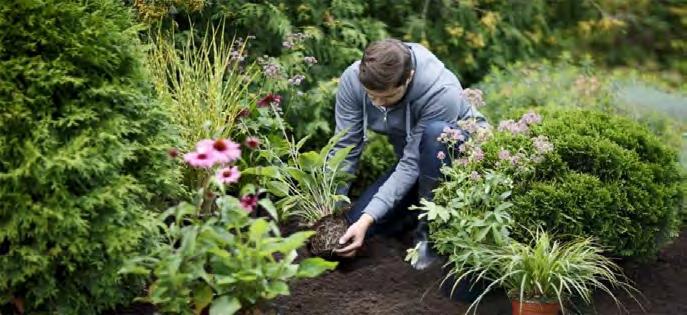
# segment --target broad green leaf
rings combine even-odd
[[[496,207],[494,211],[497,212],[505,210],[513,206],[513,204],[509,202],[505,202]]]
[[[241,307],[239,300],[235,297],[230,297],[225,295],[218,298],[213,301],[209,311],[209,315],[231,315],[237,312]]]
[[[280,181],[270,181],[265,184],[268,190],[268,191],[278,197],[284,197],[288,195],[290,189],[288,184]]]
[[[212,254],[221,258],[227,258],[231,257],[231,254],[227,251],[223,249],[215,247],[213,247],[207,250],[208,253]]]
[[[265,198],[258,200],[258,204],[264,208],[270,215],[274,220],[279,221],[280,219],[278,212],[271,200],[266,198]]]
[[[254,221],[251,225],[249,229],[249,237],[252,241],[256,241],[262,238],[264,234],[268,231],[269,227],[269,224],[264,219],[260,218]]]
[[[295,148],[296,151],[300,151],[300,150],[305,143],[310,137],[310,135],[307,135],[296,143]]]
[[[301,232],[297,232],[284,239],[280,242],[272,245],[272,250],[283,253],[283,254],[287,254],[291,251],[301,247],[305,245],[306,240],[314,234],[314,231],[303,231]]]
[[[276,166],[259,166],[257,167],[252,167],[242,170],[242,174],[248,174],[252,175],[263,176],[272,178],[279,179],[281,178],[279,170],[280,169]]]
[[[215,283],[218,285],[224,285],[236,283],[236,279],[234,277],[223,275],[215,275]]]
[[[256,189],[255,185],[249,183],[243,186],[240,191],[240,195],[243,196],[256,193]]]
[[[298,163],[300,168],[308,172],[312,172],[322,167],[324,162],[320,158],[319,154],[314,152],[310,151],[300,154],[298,159]]]
[[[274,280],[270,282],[269,282],[267,286],[265,294],[267,299],[272,299],[280,295],[289,295],[289,288],[286,282],[279,280]]]
[[[199,288],[196,288],[193,292],[193,302],[195,309],[193,314],[201,314],[202,310],[211,303],[213,296],[213,291],[208,285],[204,284]]]
[[[298,269],[297,277],[302,278],[312,278],[318,276],[327,270],[334,270],[338,263],[334,262],[327,261],[319,257],[312,258],[308,258],[300,262]]]
[[[327,160],[327,165],[330,169],[334,171],[338,170],[341,163],[343,162],[350,152],[352,150],[353,146],[348,146],[348,147],[338,150],[331,158]]]
[[[313,186],[314,182],[311,176],[308,174],[299,169],[291,167],[286,169],[286,172],[299,183],[299,186],[304,187],[308,187]]]

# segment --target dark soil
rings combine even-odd
[[[292,287],[290,296],[279,299],[283,314],[462,314],[468,309],[466,304],[452,301],[443,295],[439,289],[439,283],[442,278],[441,266],[422,272],[415,271],[403,260],[408,244],[393,238],[377,238],[368,241],[363,256],[351,261],[342,262],[338,270],[319,278],[300,281]],[[668,315],[687,314],[687,229],[676,241],[661,252],[658,261],[630,267],[625,271],[645,297],[641,301],[646,313],[628,296],[621,292],[617,293],[627,312],[617,307],[611,298],[600,293],[596,295],[594,307],[584,306],[574,306],[578,309],[569,313],[578,314],[601,314],[605,315],[626,314],[635,314]],[[503,292],[493,292],[479,305],[477,314],[489,315],[510,315],[510,303]]]
[[[333,255],[333,250],[339,248],[339,239],[346,231],[348,227],[348,224],[346,220],[343,216],[327,216],[322,219],[313,226],[315,233],[310,239],[310,250],[313,255],[318,256],[329,257]]]
[[[443,296],[438,288],[442,275],[440,266],[424,272],[414,271],[403,259],[410,242],[396,239],[379,237],[367,241],[366,247],[355,260],[342,261],[336,271],[315,279],[301,280],[291,285],[291,295],[275,301],[284,314],[463,314],[467,308],[465,304],[453,301]],[[602,294],[597,294],[594,307],[581,306],[572,314],[601,314],[605,315],[626,314],[674,315],[687,314],[687,229],[676,242],[661,252],[658,260],[647,264],[629,267],[625,271],[645,297],[641,299],[646,313],[629,297],[621,293],[617,293],[628,312],[618,309],[611,298]],[[480,305],[477,313],[487,315],[510,315],[510,303],[503,292],[495,292],[486,298]],[[152,314],[149,308],[137,308],[143,312],[122,311],[111,314]]]

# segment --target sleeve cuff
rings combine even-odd
[[[385,203],[378,198],[374,197],[369,203],[365,209],[364,209],[363,213],[366,213],[372,217],[376,223],[380,221],[388,211],[390,207]]]

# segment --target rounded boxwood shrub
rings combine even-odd
[[[516,224],[513,231],[515,238],[525,242],[530,234],[526,231],[540,226],[561,236],[593,236],[615,256],[630,257],[650,256],[668,241],[677,236],[683,215],[683,196],[685,184],[683,171],[678,162],[677,152],[663,142],[643,125],[624,117],[591,110],[559,109],[546,109],[541,111],[542,123],[531,127],[529,134],[515,136],[500,132],[483,145],[485,156],[485,167],[499,163],[498,152],[504,149],[514,152],[519,148],[531,146],[531,137],[546,136],[554,146],[554,150],[546,155],[542,162],[534,165],[534,171],[515,176],[512,198],[514,205],[510,210]]]
[[[0,5],[0,177],[0,305],[21,298],[27,313],[76,314],[92,314],[118,303],[130,302],[139,281],[117,275],[123,260],[142,247],[141,242],[152,228],[146,224],[154,208],[166,201],[158,196],[174,196],[176,171],[166,153],[169,146],[165,116],[152,96],[152,90],[141,62],[142,52],[129,11],[117,0],[33,0],[29,1],[3,1]]]

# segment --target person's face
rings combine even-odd
[[[377,91],[365,89],[371,101],[375,105],[385,107],[391,107],[401,100],[406,92],[409,84],[410,83],[414,73],[412,70],[411,73],[407,81],[402,85],[398,87],[383,91]]]

